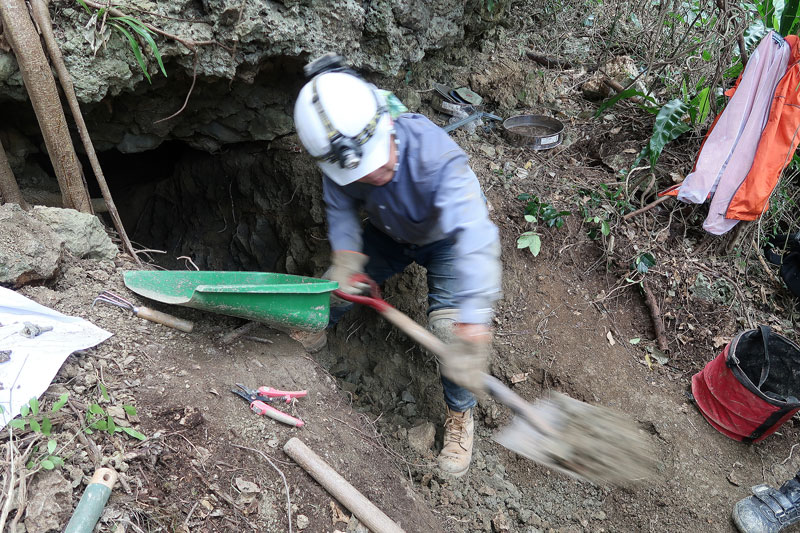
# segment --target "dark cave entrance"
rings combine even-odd
[[[308,274],[319,274],[317,254],[327,246],[319,202],[320,190],[318,173],[292,147],[292,142],[278,143],[278,147],[267,147],[265,143],[238,143],[212,155],[179,141],[166,141],[153,150],[130,154],[109,150],[101,153],[101,161],[124,225],[136,249],[155,250],[144,253],[165,268],[185,268],[190,263],[180,257],[188,257],[200,270],[246,270]]]

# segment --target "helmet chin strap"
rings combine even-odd
[[[370,88],[376,104],[376,112],[364,128],[354,136],[346,136],[335,128],[322,105],[317,88],[317,82],[320,75],[312,79],[312,103],[325,129],[330,145],[328,152],[320,156],[314,156],[314,160],[336,163],[343,169],[356,169],[361,162],[363,154],[362,146],[371,139],[383,114],[388,112],[387,106],[381,104],[380,100],[374,88]]]

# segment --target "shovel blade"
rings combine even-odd
[[[617,413],[609,409],[590,405],[554,392],[550,398],[537,401],[531,408],[536,413],[537,425],[532,424],[519,415],[515,416],[511,424],[500,431],[494,438],[498,443],[516,453],[552,469],[576,478],[596,483],[626,484],[643,480],[651,476],[656,462],[652,459],[651,446],[643,431]]]

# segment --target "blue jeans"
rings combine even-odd
[[[364,253],[370,258],[364,270],[367,275],[380,285],[392,276],[403,271],[407,266],[414,262],[426,268],[428,288],[428,314],[439,309],[456,308],[454,293],[457,287],[457,280],[454,270],[454,239],[446,239],[425,245],[402,244],[395,241],[368,222],[363,232]],[[462,412],[475,406],[477,402],[473,394],[468,390],[441,376],[445,402],[453,411]],[[342,316],[353,307],[353,304],[332,307],[329,327],[337,323]]]

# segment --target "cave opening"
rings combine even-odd
[[[312,165],[305,162],[291,140],[273,143],[268,147],[261,143],[238,143],[213,154],[173,139],[149,151],[127,154],[114,149],[101,153],[101,161],[126,231],[137,249],[141,249],[160,266],[167,268],[184,268],[191,262],[202,270],[246,270],[314,274],[319,268],[314,254],[326,246],[321,207],[318,203],[321,195],[318,175]]]

